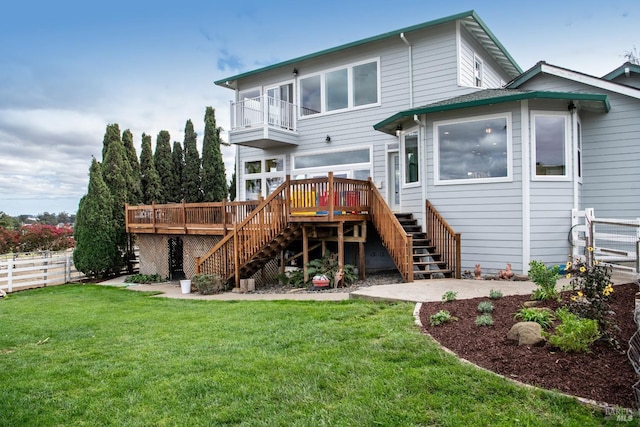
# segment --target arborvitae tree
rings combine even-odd
[[[183,152],[181,144],[177,141],[174,141],[173,145],[172,158],[173,184],[171,191],[170,201],[175,202],[181,202],[184,198],[184,190],[183,183],[185,178],[184,176],[185,164]]]
[[[169,201],[180,201],[178,200],[172,200],[172,192],[175,185],[175,178],[172,165],[172,157],[170,135],[168,131],[164,130],[159,132],[157,137],[154,158],[154,164],[160,180],[160,196],[157,201],[159,203],[166,203]]]
[[[136,150],[134,146],[133,137],[131,130],[127,129],[123,132],[122,139],[126,153],[126,157],[130,165],[131,171],[131,175],[128,179],[129,191],[129,198],[128,202],[132,204],[136,204],[140,202],[142,196],[141,192],[140,169],[140,164],[139,164]]]
[[[160,180],[154,164],[151,143],[151,136],[143,133],[142,138],[142,144],[140,161],[141,173],[142,201],[145,204],[150,204],[159,200],[161,196]]]
[[[220,137],[221,129],[216,126],[215,111],[212,107],[208,106],[205,113],[205,126],[203,144],[201,183],[204,200],[218,202],[228,197],[228,191],[225,167],[220,147],[221,143]]]
[[[234,201],[237,197],[236,192],[236,174],[235,170],[232,174],[231,180],[229,186],[229,199],[230,201]]]
[[[103,178],[112,196],[112,214],[115,222],[116,230],[116,241],[118,248],[122,254],[128,251],[128,242],[125,224],[125,204],[132,201],[129,190],[131,187],[129,181],[132,175],[130,164],[128,162],[124,145],[121,140],[116,140],[110,142],[103,160],[102,167]],[[114,265],[114,269],[120,268],[123,264]]]
[[[184,173],[184,195],[186,202],[193,203],[202,201],[202,195],[200,177],[201,179],[200,170],[201,163],[197,147],[197,135],[194,130],[192,121],[188,119],[185,127],[184,148],[184,160],[185,164]]]
[[[119,126],[118,124],[111,124],[107,125],[105,134],[103,139],[102,156],[103,161],[105,159],[107,149],[112,141],[121,141]]]
[[[80,200],[74,228],[74,235],[76,246],[73,255],[74,264],[77,269],[90,277],[101,277],[110,271],[114,263],[120,256],[115,240],[115,232],[112,211],[113,202],[110,192],[103,179],[100,164],[93,157],[89,175],[88,193]]]

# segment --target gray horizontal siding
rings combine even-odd
[[[481,264],[484,274],[491,274],[505,268],[506,263],[511,263],[514,271],[522,271],[522,220],[521,171],[520,104],[512,104],[473,109],[458,112],[434,114],[427,116],[427,197],[455,231],[461,233],[462,270],[473,270],[475,264]],[[443,185],[434,186],[434,121],[477,116],[511,111],[511,118],[513,153],[513,182],[482,183]]]

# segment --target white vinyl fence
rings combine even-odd
[[[73,250],[54,252],[47,251],[28,253],[21,253],[0,255],[0,290],[11,292],[16,288],[26,288],[60,284],[77,281],[85,278],[84,274],[77,271],[73,264]]]
[[[572,257],[577,258],[591,257],[611,267],[615,270],[633,275],[636,280],[640,279],[640,219],[631,220],[600,218],[595,217],[594,209],[590,208],[583,211],[572,210],[572,226],[570,236],[572,247]],[[590,247],[594,250],[590,255],[585,251],[585,247]]]

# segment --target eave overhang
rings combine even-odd
[[[296,66],[301,62],[366,44],[393,37],[398,37],[403,33],[407,34],[411,32],[420,30],[446,23],[460,20],[467,30],[473,34],[483,46],[507,72],[509,76],[515,77],[522,73],[521,69],[508,52],[474,11],[470,10],[465,12],[434,20],[356,41],[278,63],[218,80],[213,83],[219,86],[233,89],[237,88],[237,81],[244,78],[279,68]]]
[[[573,103],[577,108],[595,112],[607,113],[610,109],[610,103],[607,95],[586,93],[541,91],[528,91],[497,89],[489,89],[415,108],[401,111],[374,125],[374,129],[383,132],[395,135],[397,128],[406,128],[420,115],[472,108],[531,99],[562,100]]]

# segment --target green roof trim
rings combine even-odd
[[[640,74],[640,65],[631,63],[632,62],[626,62],[626,63],[607,74],[602,77],[602,79],[610,81],[624,74],[626,69],[628,68],[630,73],[635,73]]]
[[[523,84],[534,77],[542,72],[542,67],[545,63],[544,61],[540,61],[531,68],[520,75],[510,82],[504,87],[509,88],[516,88]]]
[[[488,36],[494,44],[498,47],[500,51],[511,64],[519,75],[522,71],[516,62],[474,11],[468,11],[396,30],[345,44],[281,62],[257,69],[232,76],[215,81],[214,84],[226,87],[226,83],[282,67],[290,66],[298,63],[304,61],[350,48],[385,39],[398,36],[402,33],[406,33],[424,29],[445,23],[452,22],[466,18],[470,18],[475,21]]]
[[[578,101],[588,101],[602,104],[602,107],[605,112],[609,112],[611,106],[607,95],[586,93],[568,92],[534,91],[515,91],[502,89],[481,91],[424,106],[398,112],[392,116],[378,123],[373,126],[375,130],[391,133],[395,128],[390,129],[389,126],[407,117],[418,115],[443,112],[490,105],[509,102],[532,99],[567,100]]]

